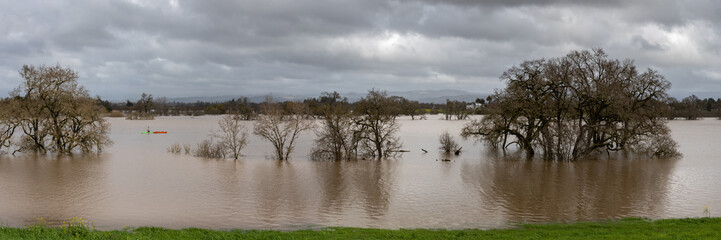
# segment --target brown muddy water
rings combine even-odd
[[[252,136],[241,160],[197,158],[189,155],[174,155],[165,150],[173,143],[196,145],[217,127],[218,116],[197,117],[162,117],[152,121],[130,121],[122,119],[109,119],[112,125],[111,137],[115,143],[103,153],[90,156],[0,156],[0,224],[19,227],[31,224],[39,217],[56,224],[73,217],[81,217],[101,229],[119,229],[130,226],[157,226],[173,228],[198,227],[216,229],[292,229],[331,226],[386,228],[493,228],[521,222],[565,222],[627,217],[671,218],[721,216],[721,120],[669,121],[673,137],[679,144],[683,157],[676,160],[647,160],[621,156],[572,162],[525,161],[488,152],[483,145],[456,137],[464,151],[450,162],[436,161],[445,157],[439,152],[438,135],[446,129],[457,135],[465,121],[442,121],[431,115],[428,120],[401,119],[401,138],[404,148],[410,150],[397,159],[332,162],[307,160],[314,136],[310,131],[302,136],[290,161],[280,162],[268,159],[272,151],[268,142]],[[165,135],[140,135],[148,126],[152,130],[167,130]],[[420,148],[430,150],[425,155]]]

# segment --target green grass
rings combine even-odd
[[[634,218],[628,219],[599,222],[586,222],[566,224],[527,224],[508,229],[478,230],[445,230],[411,229],[391,230],[332,227],[320,230],[279,231],[261,230],[239,230],[221,231],[191,228],[178,230],[148,227],[116,231],[102,231],[94,230],[81,219],[74,219],[59,228],[50,228],[42,222],[26,228],[16,228],[0,227],[0,239],[611,239],[615,240],[626,239],[721,239],[721,218],[701,218],[658,220],[654,221],[645,219]]]

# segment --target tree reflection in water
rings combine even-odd
[[[95,193],[106,191],[106,176],[102,174],[106,163],[101,154],[71,155],[59,155],[51,154],[45,155],[29,154],[19,156],[15,158],[0,158],[0,182],[15,182],[11,185],[3,185],[6,189],[0,188],[0,193],[11,192],[15,194],[0,194],[0,212],[9,214],[3,217],[12,217],[15,208],[21,216],[23,225],[32,224],[36,221],[35,217],[30,217],[25,214],[27,210],[31,209],[33,216],[42,216],[50,225],[60,225],[64,221],[73,217],[97,214],[107,207],[102,200],[103,196]],[[11,209],[3,209],[7,206]]]
[[[394,170],[398,160],[388,159],[383,160],[334,161],[322,162],[315,162],[313,165],[321,190],[320,205],[320,213],[328,217],[337,217],[344,214],[353,214],[352,211],[348,211],[349,206],[361,206],[365,214],[367,219],[374,220],[382,217],[387,213],[390,203],[390,199],[395,178]]]
[[[594,220],[635,216],[651,217],[663,215],[666,207],[670,176],[677,160],[665,159],[637,159],[631,156],[615,155],[601,159],[587,159],[579,161],[559,161],[525,160],[525,158],[489,154],[486,159],[478,163],[464,162],[461,174],[464,183],[473,187],[480,195],[481,204],[503,210],[508,222],[533,222]]]

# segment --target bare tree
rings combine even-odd
[[[40,89],[36,87],[31,87],[23,93],[21,88],[16,88],[11,94],[12,98],[12,104],[10,109],[13,113],[9,116],[11,121],[15,123],[23,133],[19,140],[16,144],[18,147],[17,151],[21,152],[28,151],[43,153],[48,151],[46,145],[48,144],[49,126],[47,114],[37,96],[39,90],[32,91],[32,89]],[[37,85],[27,79],[24,85],[32,84]]]
[[[364,154],[380,158],[391,156],[397,152],[401,146],[399,138],[396,135],[399,129],[396,119],[398,115],[397,106],[393,100],[387,96],[386,92],[370,90],[367,96],[357,102],[355,112],[358,116],[356,123],[359,129],[359,145],[360,149]]]
[[[83,152],[101,151],[104,146],[111,144],[108,134],[109,125],[102,116],[105,110],[96,99],[91,98],[86,90],[77,84],[78,74],[71,69],[58,66],[52,67],[41,66],[37,67],[24,65],[19,74],[25,81],[11,93],[13,104],[10,120],[19,126],[24,134],[20,142],[18,151],[29,151],[40,152],[55,151],[66,154],[78,149]]]
[[[88,98],[76,98],[72,105],[69,109],[66,118],[68,122],[65,129],[55,139],[66,138],[61,141],[55,140],[58,152],[69,153],[77,148],[82,152],[102,151],[103,148],[111,143],[108,134],[110,127],[106,120],[103,118],[104,108],[98,103],[96,99]],[[57,144],[59,142],[63,143],[64,149]]]
[[[309,118],[309,111],[306,105],[296,102],[288,102],[283,105],[273,102],[272,98],[267,98],[265,102],[260,106],[261,114],[254,126],[254,134],[262,137],[271,142],[275,149],[275,157],[279,160],[288,160],[289,156],[300,133],[311,128],[313,123]]]
[[[241,117],[236,114],[224,115],[218,122],[221,131],[214,132],[205,140],[198,144],[196,149],[193,153],[196,157],[211,158],[224,158],[227,156],[231,156],[237,160],[241,155],[241,151],[247,143],[247,131],[245,127],[241,122]],[[176,146],[171,146],[171,149],[178,153],[182,150],[179,144]],[[190,152],[190,146],[183,146],[186,153]]]
[[[13,114],[12,110],[16,108],[11,104],[15,103],[9,99],[2,99],[0,102],[0,151],[1,153],[3,148],[9,148],[12,143],[12,138],[15,131],[18,125],[10,116]]]
[[[247,143],[247,130],[241,122],[241,116],[237,115],[225,115],[220,119],[218,123],[220,128],[220,132],[214,133],[215,138],[219,139],[219,143],[222,144],[224,151],[226,152],[235,159],[239,158],[241,154],[241,151]]]
[[[318,108],[322,119],[320,128],[316,133],[317,137],[315,141],[315,145],[310,156],[314,159],[350,160],[356,157],[359,137],[357,130],[357,125],[354,124],[354,117],[351,111],[351,107],[346,98],[341,98],[340,94],[335,92],[331,93],[324,93],[320,98],[320,105]]]
[[[440,145],[440,149],[447,153],[458,150],[459,145],[457,143],[447,130],[440,135],[439,139]]]

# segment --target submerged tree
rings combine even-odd
[[[668,108],[663,104],[667,97],[666,91],[671,84],[653,69],[639,73],[631,60],[620,61],[611,59],[599,48],[592,51],[574,51],[562,58],[527,61],[504,72],[500,79],[507,81],[506,88],[494,94],[487,107],[488,113],[484,118],[467,124],[461,132],[464,137],[477,136],[491,145],[504,150],[513,144],[524,151],[527,157],[534,156],[536,152],[542,152],[545,159],[578,159],[594,152],[629,150],[661,157],[675,156],[675,143],[671,139],[663,117],[667,115]]]
[[[357,126],[354,121],[355,119],[351,110],[351,105],[348,103],[347,98],[343,98],[336,92],[331,93],[323,93],[319,101],[319,105],[316,110],[322,118],[321,122],[321,126],[316,132],[316,136],[315,145],[310,156],[314,159],[349,160],[356,157],[359,138],[359,134]]]
[[[311,156],[315,159],[349,160],[359,157],[374,157],[381,158],[393,156],[397,153],[401,145],[396,135],[399,128],[396,118],[401,112],[403,104],[409,102],[399,97],[388,97],[385,92],[371,90],[366,97],[357,102],[355,108],[337,93],[325,93],[319,99],[315,101],[317,114],[322,118],[321,127],[316,133],[317,137]]]
[[[358,127],[359,137],[359,145],[360,149],[364,154],[380,158],[391,156],[397,152],[401,146],[399,138],[396,135],[399,129],[396,119],[398,115],[398,107],[396,103],[383,92],[371,90],[368,95],[356,103],[355,113],[359,115],[356,121]]]
[[[231,156],[235,159],[239,158],[241,154],[240,153],[243,148],[247,143],[247,130],[241,122],[241,116],[236,114],[237,115],[225,115],[220,119],[218,123],[221,131],[215,133],[214,137],[218,139],[223,148],[227,155]]]
[[[254,126],[254,134],[262,137],[271,142],[275,149],[275,157],[279,160],[288,160],[289,156],[300,133],[311,128],[313,124],[308,115],[309,113],[307,106],[302,103],[292,102],[288,102],[283,105],[274,102],[269,97],[260,107],[261,113],[258,117],[258,119]]]
[[[11,93],[10,109],[11,113],[7,121],[17,125],[23,134],[17,151],[25,151],[42,152],[53,151],[66,154],[76,150],[83,152],[101,151],[103,147],[111,144],[108,134],[109,125],[101,115],[105,110],[96,99],[90,97],[87,91],[77,83],[78,74],[71,69],[58,66],[50,67],[43,66],[37,67],[25,65],[19,73],[25,81]]]

